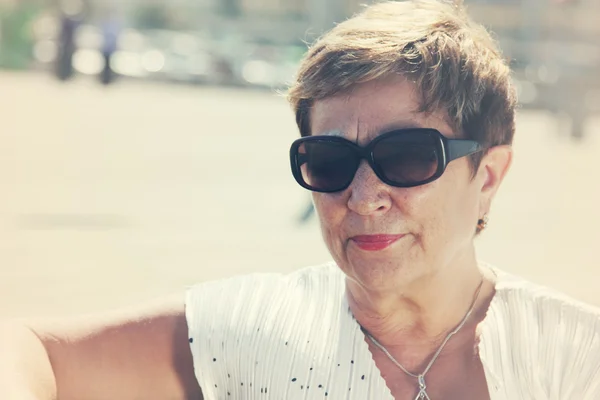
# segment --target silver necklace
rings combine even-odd
[[[369,340],[380,350],[400,369],[406,374],[418,380],[419,390],[414,400],[431,400],[426,391],[427,385],[426,387],[425,377],[441,353],[447,343],[455,334],[459,332],[466,323],[473,311],[483,284],[483,279],[482,279],[476,291],[471,305],[468,311],[462,320],[446,337],[424,370],[421,374],[414,374],[409,371],[394,358],[384,346],[380,343],[365,329],[361,327],[362,330]]]

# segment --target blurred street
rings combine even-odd
[[[63,84],[44,74],[2,72],[0,76],[2,118],[0,122],[0,317],[83,312],[115,307],[169,294],[201,281],[256,271],[288,271],[329,260],[315,219],[302,226],[298,222],[310,195],[296,185],[288,168],[288,147],[297,134],[293,116],[283,97],[267,92],[122,81],[109,88],[85,78]],[[600,117],[589,118],[583,141],[572,141],[559,119],[545,112],[523,111],[519,117],[514,166],[492,210],[489,228],[478,241],[481,258],[501,268],[561,290],[577,298],[600,305],[598,246],[600,239]]]

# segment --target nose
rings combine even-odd
[[[360,215],[367,216],[371,216],[385,213],[391,208],[392,202],[390,191],[391,188],[380,180],[367,162],[363,159],[349,188],[350,194],[347,204],[349,209]]]

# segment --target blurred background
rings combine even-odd
[[[121,306],[178,291],[197,282],[257,271],[288,271],[329,260],[307,192],[296,186],[288,167],[288,147],[297,135],[293,115],[282,95],[308,45],[321,33],[360,9],[362,0],[0,0],[0,317],[77,313]],[[479,256],[494,265],[600,306],[598,253],[600,218],[600,6],[599,0],[466,0],[472,16],[493,31],[512,67],[521,102],[516,141],[514,166],[493,207],[489,228],[478,241]]]

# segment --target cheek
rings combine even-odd
[[[460,225],[467,226],[472,224],[473,219],[477,217],[479,199],[477,185],[473,178],[470,165],[466,159],[460,159],[461,163],[457,163],[456,168],[449,171],[448,180],[444,182],[445,192],[445,196],[448,200],[448,210],[455,223]]]
[[[331,244],[330,241],[334,241],[338,238],[342,236],[342,222],[347,212],[346,204],[339,194],[331,194],[313,193],[313,200],[324,238],[328,242],[328,246]]]
[[[473,214],[476,213],[477,207],[476,197],[467,172],[462,168],[448,168],[445,174],[439,179],[427,185],[399,192],[396,198],[396,202],[403,213],[415,226],[420,241],[429,248],[434,243],[450,242],[466,235],[469,231]]]
[[[448,171],[439,182],[429,208],[434,216],[431,222],[437,225],[437,230],[439,234],[445,236],[444,241],[448,242],[470,240],[474,231],[475,227],[472,223],[476,218],[477,208],[477,196],[470,178],[470,171],[463,168],[455,168]]]

